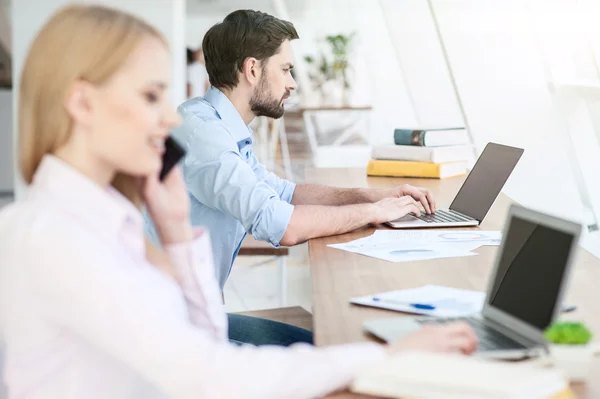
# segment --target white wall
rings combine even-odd
[[[423,0],[381,0],[381,4],[393,42],[393,49],[400,63],[400,71],[406,80],[406,88],[414,106],[415,118],[418,125],[430,127],[435,126],[464,126],[464,122],[459,109],[455,93],[444,58],[427,1]]]
[[[106,0],[100,1],[87,0],[79,2],[88,3],[98,3],[119,8],[144,18],[158,28],[166,37],[170,44],[173,56],[171,97],[174,104],[179,104],[185,100],[185,0],[152,0],[151,5],[145,0]],[[71,2],[67,0],[19,0],[12,3],[12,20],[20,23],[13,23],[13,51],[14,91],[18,94],[18,82],[23,62],[29,46],[35,35],[48,18],[58,9]],[[21,179],[17,177],[16,194],[18,198],[23,194],[24,188]],[[18,95],[14,95],[15,110],[18,102]],[[13,130],[16,137],[17,128],[16,122]]]
[[[193,49],[197,49],[201,46],[203,38],[208,29],[223,19],[227,15],[223,13],[208,12],[194,15],[189,15],[186,17],[185,36],[185,40],[186,46]]]

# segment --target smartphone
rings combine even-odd
[[[162,159],[163,163],[161,171],[160,170],[159,180],[163,181],[164,179],[176,164],[182,159],[186,152],[182,146],[173,138],[170,135],[165,142],[165,151]]]

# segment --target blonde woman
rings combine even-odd
[[[19,113],[20,168],[25,181],[30,184],[27,197],[0,212],[0,295],[2,331],[7,350],[5,376],[11,398],[112,398],[308,398],[322,395],[347,385],[361,369],[402,350],[474,351],[475,337],[465,325],[424,329],[407,339],[386,347],[372,343],[316,349],[305,344],[289,348],[238,346],[228,343],[226,319],[214,271],[208,233],[190,227],[188,199],[179,167],[174,169],[162,183],[157,179],[166,133],[178,123],[178,116],[168,102],[169,54],[164,38],[151,26],[128,14],[97,6],[68,6],[54,15],[38,34],[29,51],[21,77]],[[161,252],[144,240],[142,217],[138,208],[144,203],[156,225],[165,251]]]

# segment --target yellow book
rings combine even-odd
[[[372,176],[407,177],[432,178],[441,179],[450,177],[463,175],[467,173],[467,162],[435,163],[406,161],[386,160],[370,160],[367,169],[367,175]]]
[[[577,397],[574,393],[570,388],[568,388],[566,389],[560,393],[548,399],[577,399]]]

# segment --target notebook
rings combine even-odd
[[[540,368],[530,364],[501,362],[459,355],[413,352],[392,357],[360,374],[350,387],[353,392],[364,394],[395,398],[450,399],[550,399],[571,397],[567,382],[562,373],[557,370]]]

